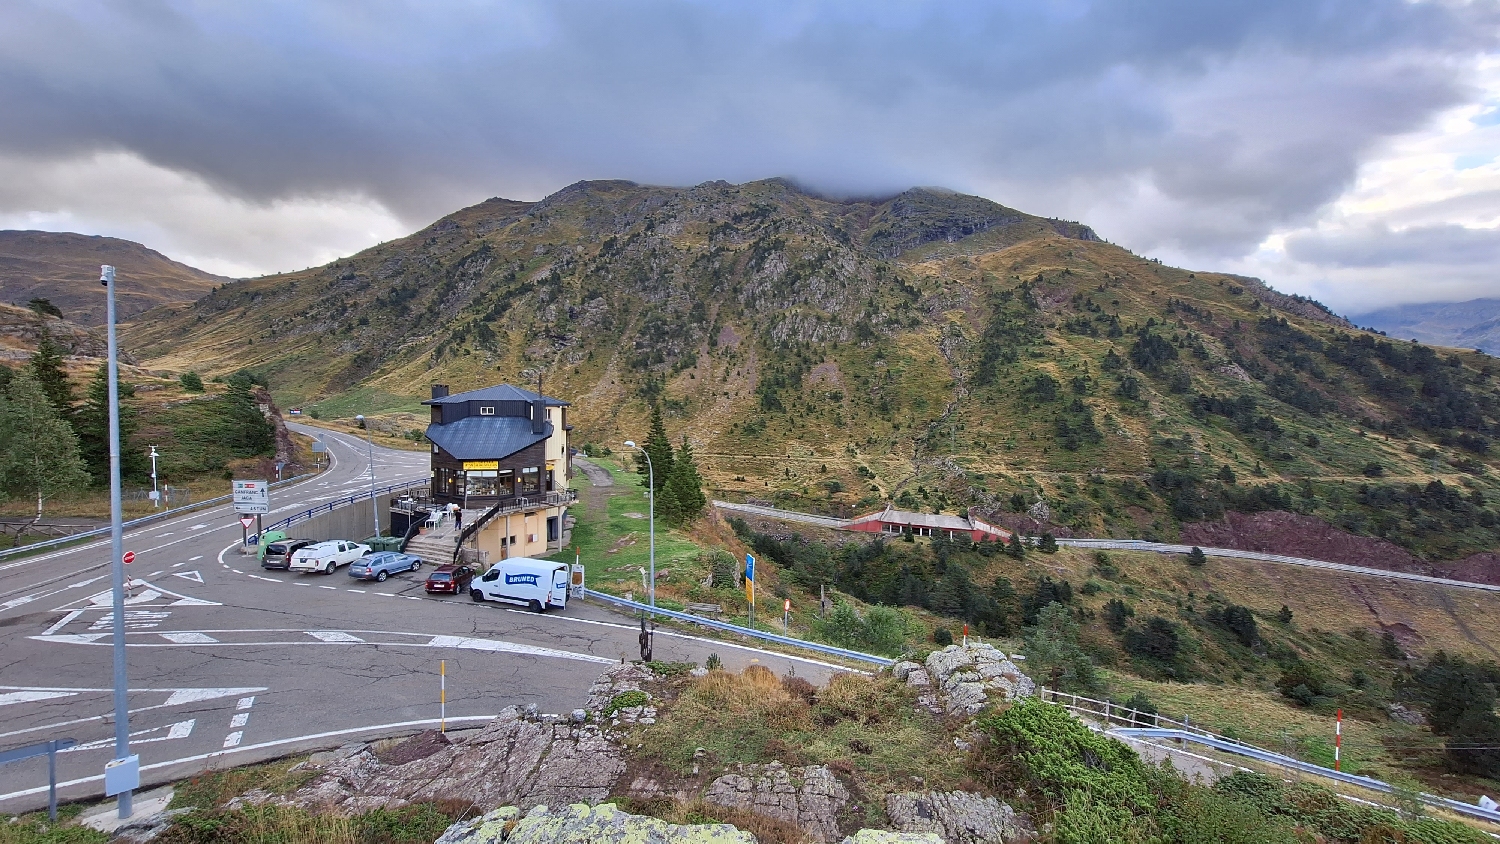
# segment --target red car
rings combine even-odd
[[[454,565],[450,564],[440,566],[429,575],[425,583],[425,589],[428,593],[439,594],[443,593],[462,594],[467,592],[474,573],[470,567],[462,565]]]

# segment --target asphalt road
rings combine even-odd
[[[392,577],[384,583],[355,581],[343,567],[332,576],[265,572],[239,548],[240,526],[230,506],[185,514],[127,534],[124,547],[138,554],[129,574],[138,585],[126,607],[131,749],[141,757],[143,786],[317,748],[434,726],[439,715],[439,663],[446,663],[447,717],[451,727],[475,726],[505,706],[535,704],[543,712],[565,713],[582,704],[587,688],[606,666],[640,656],[634,620],[582,601],[545,615],[462,597],[426,595],[421,586],[428,569]],[[114,757],[108,541],[0,564],[0,751],[64,736],[80,743],[57,759],[63,799],[102,795],[102,766]],[[272,520],[369,487],[368,445],[353,436],[295,426],[326,441],[334,465],[314,479],[272,492]],[[702,662],[713,652],[731,669],[755,662],[820,682],[835,670],[821,663],[660,630],[654,643],[657,660]],[[0,767],[0,811],[18,811],[45,805],[46,762],[40,758]],[[375,448],[376,480],[380,485],[427,476],[427,454]]]

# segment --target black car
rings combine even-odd
[[[263,569],[277,569],[284,570],[288,569],[293,555],[299,550],[316,542],[316,540],[296,538],[289,538],[273,541],[267,545],[261,563]]]

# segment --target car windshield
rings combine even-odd
[[[267,546],[266,553],[280,555],[286,553],[286,546],[279,543],[273,543]]]
[[[429,579],[436,581],[445,581],[451,579],[451,575],[448,573],[433,573]]]

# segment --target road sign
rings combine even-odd
[[[132,551],[126,551],[122,557],[123,563],[128,564],[133,563],[136,557],[135,553]]]
[[[255,523],[255,518],[252,516],[245,516],[238,519],[242,526],[242,527],[248,529],[251,525]]]
[[[233,480],[233,499],[235,512],[243,514],[265,514],[269,512],[269,495],[267,482],[263,480]]]

